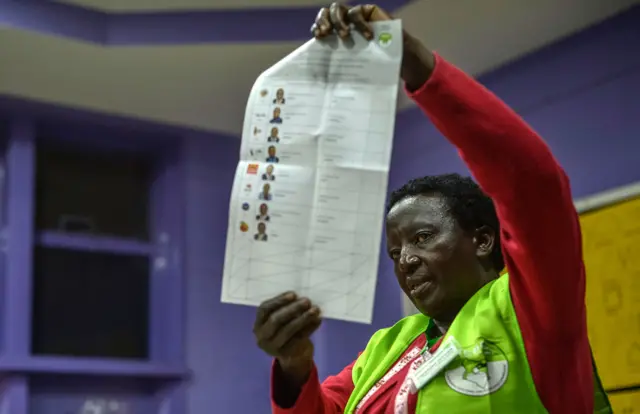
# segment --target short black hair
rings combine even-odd
[[[487,226],[495,230],[495,245],[491,255],[491,260],[496,270],[501,271],[504,267],[504,260],[501,247],[500,236],[500,226],[494,203],[470,177],[464,177],[456,173],[428,176],[411,180],[398,189],[391,193],[387,207],[387,214],[395,204],[407,197],[426,194],[439,194],[443,196],[453,216],[464,231],[471,232],[482,226]]]

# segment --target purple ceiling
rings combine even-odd
[[[0,26],[6,26],[48,34],[67,37],[89,42],[107,45],[137,45],[219,43],[301,41],[308,39],[310,24],[317,11],[316,7],[273,9],[212,10],[146,13],[110,13],[92,10],[49,0],[0,0]],[[392,12],[414,0],[381,0],[376,3]]]

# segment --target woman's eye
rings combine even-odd
[[[400,257],[400,252],[398,251],[392,251],[388,253],[390,254],[389,255],[392,259],[393,260],[398,260]]]
[[[431,234],[422,232],[424,233],[420,233],[416,236],[416,240],[419,244],[420,243],[427,241],[431,236]]]

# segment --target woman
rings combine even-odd
[[[288,292],[260,305],[254,329],[259,346],[275,358],[272,375],[273,413],[327,414],[332,413],[534,413],[591,414],[596,409],[611,412],[594,370],[587,334],[585,308],[585,278],[578,218],[573,206],[568,180],[546,145],[529,126],[495,96],[405,32],[401,74],[409,95],[456,148],[481,185],[454,174],[412,180],[391,195],[386,222],[387,247],[399,284],[421,313],[404,319],[392,327],[376,332],[361,355],[341,372],[319,384],[309,335],[320,326],[320,310],[307,300]],[[349,36],[350,25],[371,40],[372,36],[367,22],[390,19],[387,13],[372,5],[349,8],[335,3],[330,8],[321,10],[311,30],[318,39],[336,32],[342,37]],[[506,263],[510,275],[498,276]]]

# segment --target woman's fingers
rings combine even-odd
[[[285,347],[286,344],[295,339],[300,340],[308,339],[308,336],[319,326],[320,320],[320,310],[316,307],[312,307],[301,313],[298,313],[296,317],[290,320],[288,323],[281,327],[274,337],[270,341],[272,346],[282,354],[287,351]]]
[[[272,313],[285,306],[293,302],[297,299],[297,295],[293,292],[286,292],[282,294],[270,299],[265,301],[258,307],[255,321],[254,326],[254,332],[256,332],[263,324],[267,322]]]
[[[273,312],[262,326],[260,333],[261,340],[271,340],[279,331],[293,320],[306,312],[311,306],[311,302],[305,298],[301,298]]]
[[[322,38],[332,33],[333,33],[333,29],[330,18],[330,12],[329,8],[321,8],[316,17],[315,21],[311,28],[312,33],[314,37],[318,38]]]
[[[359,5],[352,7],[346,6],[338,2],[334,2],[327,8],[322,8],[318,13],[314,23],[311,28],[311,32],[315,38],[321,39],[331,34],[336,33],[342,38],[347,38],[350,34],[352,27],[370,41],[373,37],[373,31],[369,22],[378,21],[391,20],[392,18],[388,13],[375,5],[371,4]]]
[[[371,4],[366,4],[368,5],[356,6],[362,8],[362,12],[365,19],[368,22],[382,21],[393,20],[393,17],[383,9],[375,5]]]
[[[354,28],[363,35],[366,39],[371,40],[373,37],[373,32],[369,24],[369,21],[365,12],[368,11],[364,8],[369,6],[364,6],[360,5],[352,8],[348,10],[347,14],[349,22],[354,25]],[[370,6],[374,8],[377,6]]]
[[[345,38],[349,36],[350,32],[349,22],[347,17],[349,9],[345,6],[341,4],[336,2],[337,3],[332,3],[329,9],[330,19],[334,30],[341,38]]]

